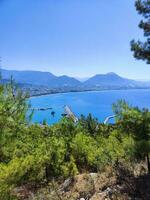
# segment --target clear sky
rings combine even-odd
[[[57,75],[67,74],[76,77],[87,77],[100,73],[115,72],[125,77],[137,79],[150,79],[150,65],[148,65],[144,62],[135,60],[132,56],[132,52],[130,50],[130,41],[134,38],[141,38],[143,34],[141,30],[138,27],[139,20],[141,19],[137,13],[134,6],[134,0],[0,0],[0,55],[2,58],[2,66],[7,69],[28,70],[34,70],[49,71]]]

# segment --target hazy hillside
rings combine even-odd
[[[15,81],[21,83],[25,83],[37,85],[49,85],[51,82],[52,81],[56,79],[56,76],[48,72],[32,71],[22,71],[10,70],[6,70],[2,69],[2,77],[5,79],[10,79],[11,75],[15,80]]]
[[[41,86],[41,85],[49,87],[53,87],[76,86],[80,84],[80,81],[77,80],[73,78],[66,76],[62,76],[58,77],[49,72],[31,71],[22,71],[10,70],[6,70],[2,69],[2,77],[5,79],[10,79],[11,75],[15,80],[16,82],[20,83],[24,83]]]
[[[64,75],[62,76],[57,76],[49,72],[31,71],[24,71],[8,70],[2,69],[2,75],[3,79],[8,80],[12,76],[15,81],[20,84],[23,84],[28,86],[29,84],[35,87],[39,87],[40,85],[40,89],[41,91],[41,86],[46,87],[50,89],[59,88],[59,89],[63,88],[67,88],[67,92],[70,87],[71,92],[72,91],[92,90],[99,89],[109,89],[130,88],[148,88],[150,87],[150,83],[148,82],[137,81],[124,78],[112,72],[111,73],[103,74],[98,74],[92,77],[85,81],[80,81],[75,78]]]
[[[59,87],[63,87],[61,86],[65,87],[64,86],[72,87],[73,86],[77,86],[81,85],[81,82],[74,78],[64,75],[62,76],[60,76],[55,79],[55,83],[51,83],[51,85],[55,85]]]
[[[102,74],[98,74],[92,77],[83,83],[88,86],[124,86],[128,87],[126,86],[131,86],[131,87],[139,85],[139,82],[125,78],[121,77],[120,76],[116,74],[111,72],[112,73]]]

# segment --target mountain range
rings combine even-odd
[[[30,84],[39,86],[56,87],[73,86],[75,86],[80,85],[80,81],[76,80],[76,79],[65,75],[63,76],[56,76],[53,74],[49,72],[33,71],[26,71],[8,70],[2,69],[1,72],[3,79],[10,79],[11,77],[12,76],[15,81],[19,83]]]
[[[33,71],[23,71],[11,70],[1,69],[2,78],[5,80],[9,80],[12,76],[15,81],[19,84],[23,84],[25,86],[29,87],[31,84],[34,88],[38,87],[42,88],[42,86],[45,88],[53,89],[62,88],[67,88],[68,91],[70,87],[73,91],[80,90],[80,91],[85,90],[89,90],[108,89],[112,89],[133,88],[150,88],[150,83],[148,82],[137,81],[125,78],[118,75],[112,72],[111,73],[103,74],[98,74],[84,81],[80,81],[76,79],[78,78],[70,77],[65,75],[61,76],[57,76],[49,72]]]

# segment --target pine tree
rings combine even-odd
[[[150,65],[150,0],[136,0],[135,5],[136,9],[141,16],[145,19],[140,21],[142,22],[139,23],[139,28],[143,29],[144,33],[144,37],[146,38],[146,41],[143,42],[139,40],[138,41],[132,40],[131,43],[131,49],[134,53],[134,57],[137,59],[146,61],[148,65],[149,63]]]
[[[149,175],[150,173],[150,156],[149,158],[150,152],[150,113],[148,109],[142,109],[142,110],[137,107],[133,107],[128,105],[125,101],[119,101],[119,102],[113,105],[113,109],[117,117],[116,119],[119,126],[123,131],[125,133],[132,136],[134,140],[135,143],[134,147],[134,151],[133,149],[135,155],[134,155],[136,159],[142,159],[142,160],[146,158],[147,162],[147,167]]]

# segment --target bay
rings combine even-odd
[[[112,104],[116,102],[121,99],[123,99],[134,106],[138,106],[141,108],[150,108],[150,89],[136,89],[132,90],[114,90],[102,91],[80,92],[63,93],[46,95],[45,96],[31,97],[29,101],[31,105],[32,108],[52,108],[51,110],[41,111],[34,111],[32,122],[42,123],[43,120],[46,120],[48,124],[52,124],[57,122],[61,119],[62,115],[64,112],[64,106],[66,105],[70,106],[72,110],[78,117],[82,114],[86,116],[90,113],[95,117],[101,122],[103,122],[106,117],[113,114],[112,108]],[[50,113],[53,111],[55,112],[54,116]]]

